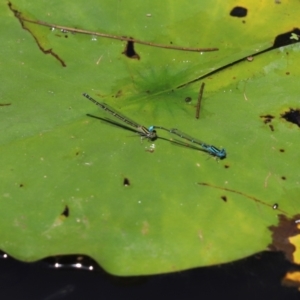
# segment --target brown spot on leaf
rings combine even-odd
[[[149,232],[149,223],[146,221],[144,221],[143,224],[141,231],[143,235],[147,235]]]
[[[239,6],[235,6],[230,12],[230,16],[241,18],[242,17],[246,17],[247,15],[247,8],[246,8]]]
[[[118,98],[122,96],[122,90],[118,90],[118,91],[115,96],[115,98]]]
[[[227,202],[227,197],[225,196],[221,196],[221,199],[225,202]]]
[[[282,214],[277,217],[279,217],[279,223],[277,226],[271,225],[273,226],[268,227],[272,234],[272,243],[267,247],[273,251],[282,251],[286,257],[289,261],[294,262],[293,254],[297,248],[290,242],[289,238],[294,237],[292,236],[300,235],[300,230],[297,226],[297,221],[300,217],[300,215],[297,215],[293,218],[289,218]]]
[[[123,184],[125,187],[130,186],[130,182],[128,178],[124,178],[123,183]]]
[[[300,109],[296,109],[290,108],[290,110],[281,115],[283,119],[284,118],[287,121],[297,125],[300,127]]]
[[[265,124],[270,123],[274,117],[275,116],[269,115],[263,115],[259,117],[262,118]]]
[[[63,216],[68,217],[69,215],[69,209],[67,205],[66,205],[64,210],[61,214],[61,216]]]

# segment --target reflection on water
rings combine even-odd
[[[54,300],[61,299],[67,296],[75,290],[75,286],[71,284],[66,286],[61,289],[60,289],[52,294],[51,294],[42,300]]]
[[[75,269],[80,270],[93,271],[98,268],[99,270],[99,267],[95,261],[90,258],[86,256],[80,255],[64,255],[66,256],[61,256],[51,257],[44,259],[43,262],[47,263],[48,267],[58,269]]]

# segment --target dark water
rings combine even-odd
[[[122,278],[112,276],[107,274],[91,260],[87,258],[75,256],[56,258],[51,258],[32,264],[22,263],[9,258],[0,258],[0,300],[21,300],[25,299],[36,300],[57,300],[86,299],[90,300],[99,299],[128,299],[132,300],[163,299],[268,299],[274,300],[278,299],[289,300],[300,299],[300,294],[296,288],[289,288],[281,286],[281,279],[287,270],[291,269],[291,264],[286,261],[281,253],[263,253],[237,262],[215,267],[201,268],[170,274],[153,276]]]

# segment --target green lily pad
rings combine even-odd
[[[299,187],[297,141],[298,127],[281,117],[288,109],[298,109],[299,45],[295,44],[255,56],[253,61],[242,60],[234,65],[221,69],[231,63],[271,47],[276,36],[295,26],[297,2],[279,5],[274,3],[258,7],[249,3],[247,16],[239,19],[229,15],[236,2],[221,2],[211,4],[206,1],[169,5],[154,1],[137,4],[131,1],[96,3],[79,2],[66,4],[58,1],[45,4],[16,1],[9,5],[1,3],[0,20],[3,28],[7,28],[1,36],[2,91],[1,104],[1,186],[0,248],[22,261],[34,261],[50,255],[79,253],[89,255],[109,272],[118,275],[154,274],[229,262],[266,249],[272,242],[270,226],[277,225],[279,213],[291,219],[298,213],[297,198]],[[178,145],[172,139],[180,138],[157,128],[158,140],[151,142],[124,128],[85,115],[90,114],[101,118],[114,117],[89,102],[81,95],[84,91],[100,102],[105,102],[145,127],[152,125],[176,128],[210,145],[227,149],[227,158],[219,161],[192,146]],[[179,51],[134,44],[134,48],[140,59],[132,59],[123,54],[127,42],[68,32],[26,22],[25,31],[16,15],[17,10],[23,17],[58,25],[123,36],[163,44],[193,47],[218,47],[220,51],[203,53]],[[200,110],[200,119],[195,118],[200,81],[185,84],[200,78],[206,83]]]

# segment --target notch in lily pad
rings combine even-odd
[[[300,30],[299,28],[295,28],[291,31],[290,31],[280,34],[276,36],[272,48],[278,48],[284,46],[285,46],[299,42]]]
[[[135,59],[139,60],[140,58],[139,54],[135,51],[134,46],[134,42],[130,40],[129,41],[128,40],[125,48],[123,52],[121,53],[124,54],[128,57],[128,58]],[[131,39],[133,39],[132,37]]]

